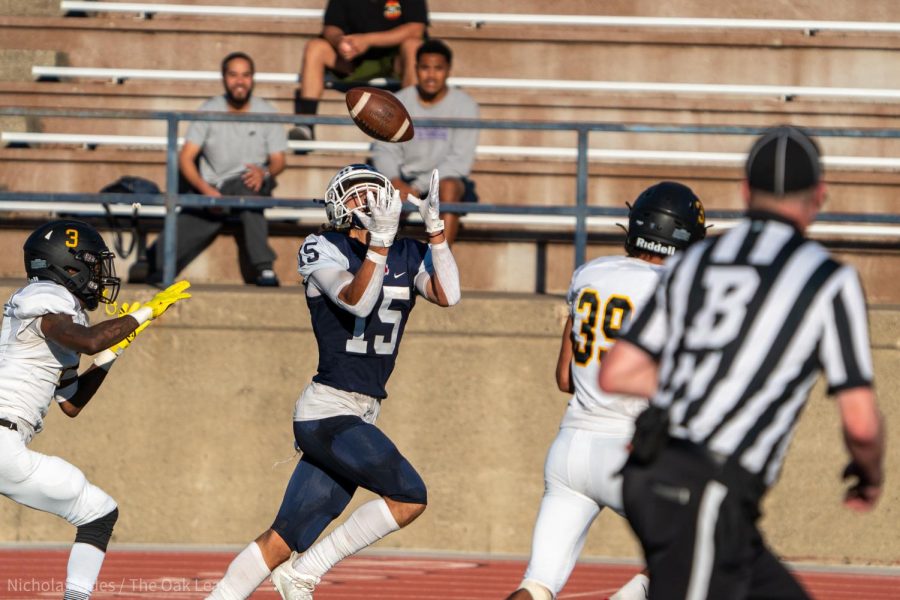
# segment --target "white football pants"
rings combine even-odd
[[[545,490],[534,529],[531,556],[524,578],[539,583],[551,591],[555,597],[564,586],[584,545],[588,529],[603,507],[609,507],[622,516],[622,478],[618,473],[627,459],[627,446],[632,436],[618,436],[564,426],[549,449],[545,465]]]
[[[116,502],[106,493],[90,483],[78,468],[58,457],[45,455],[29,450],[25,444],[20,433],[6,428],[0,428],[0,493],[26,506],[58,515],[76,527],[93,521],[107,514],[117,507]]]

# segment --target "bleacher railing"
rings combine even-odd
[[[692,18],[676,17],[610,16],[583,14],[536,14],[460,12],[429,12],[429,20],[432,24],[441,23],[467,25],[475,27],[490,25],[534,25],[576,27],[652,28],[683,30],[739,30],[794,31],[808,36],[823,32],[844,33],[900,33],[900,23],[892,22],[811,20],[807,19]],[[249,2],[244,6],[139,2],[110,2],[62,0],[60,4],[61,11],[121,13],[132,13],[151,18],[157,14],[209,16],[305,19],[321,21],[325,10],[321,9],[258,6]]]
[[[179,111],[127,111],[20,108],[0,108],[0,116],[22,116],[165,121],[167,125],[165,193],[160,194],[40,193],[0,192],[0,202],[92,203],[161,206],[165,207],[164,283],[171,283],[176,277],[176,219],[178,207],[309,208],[320,206],[320,200],[306,198],[218,197],[178,193],[178,124],[183,121],[255,122],[293,124],[354,125],[348,117],[212,113]],[[629,124],[621,123],[473,120],[453,119],[418,119],[416,127],[442,127],[472,129],[553,131],[575,132],[577,136],[576,159],[576,190],[572,205],[501,205],[485,203],[441,206],[445,212],[523,216],[571,217],[575,222],[573,239],[576,267],[585,262],[588,237],[588,218],[593,217],[627,218],[627,209],[588,204],[588,161],[589,137],[591,133],[709,134],[720,135],[757,136],[765,130],[760,127]],[[822,222],[885,225],[900,225],[900,215],[876,213],[824,213],[817,218]],[[817,137],[877,138],[885,139],[900,138],[899,129],[873,129],[809,128],[808,132]],[[710,219],[733,220],[740,218],[740,211],[706,211]],[[416,210],[410,204],[406,210]]]

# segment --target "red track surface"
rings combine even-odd
[[[460,600],[503,599],[519,582],[525,566],[522,561],[473,558],[436,558],[366,555],[347,559],[330,573],[316,591],[316,600]],[[104,564],[93,599],[136,598],[147,600],[203,598],[221,576],[234,554],[218,552],[171,551],[136,551],[113,549]],[[0,599],[62,598],[68,550],[29,549],[0,549]],[[799,571],[800,578],[817,600],[877,600],[900,599],[900,573],[872,575],[820,570]],[[591,563],[578,564],[560,599],[602,599],[633,575],[637,569],[632,566]],[[278,598],[267,581],[252,598],[256,600],[274,600]]]

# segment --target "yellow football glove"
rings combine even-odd
[[[151,309],[152,313],[151,319],[159,318],[171,305],[181,300],[190,298],[191,294],[185,292],[190,286],[189,282],[185,280],[173,284],[164,290],[158,293],[149,301],[142,306]]]
[[[125,350],[136,337],[140,333],[149,326],[151,322],[151,318],[142,321],[139,315],[134,314],[142,306],[140,302],[133,302],[131,303],[123,303],[116,314],[120,318],[127,315],[131,315],[138,320],[139,326],[124,339],[96,355],[93,362],[98,367],[108,371],[116,360]],[[150,308],[143,312],[149,312]]]
[[[150,325],[151,321],[149,320],[141,324],[130,334],[123,340],[108,348],[118,356],[123,352],[138,335]],[[122,317],[133,313],[141,307],[141,302],[134,302],[130,303],[123,303],[118,312],[118,317]]]

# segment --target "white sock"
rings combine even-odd
[[[353,512],[347,520],[326,537],[315,544],[293,562],[293,566],[299,573],[317,577],[321,577],[337,563],[344,558],[361,550],[400,528],[383,499],[379,498],[363,505]]]
[[[638,573],[618,591],[610,597],[610,600],[646,600],[649,596],[649,578],[643,573]]]
[[[238,554],[228,567],[224,576],[216,586],[208,598],[216,600],[243,600],[249,597],[264,580],[270,575],[270,571],[256,542],[251,542],[245,549]]]
[[[90,597],[94,587],[106,554],[93,545],[82,543],[74,543],[70,552],[67,569],[67,576],[64,595],[64,600],[84,600]]]

